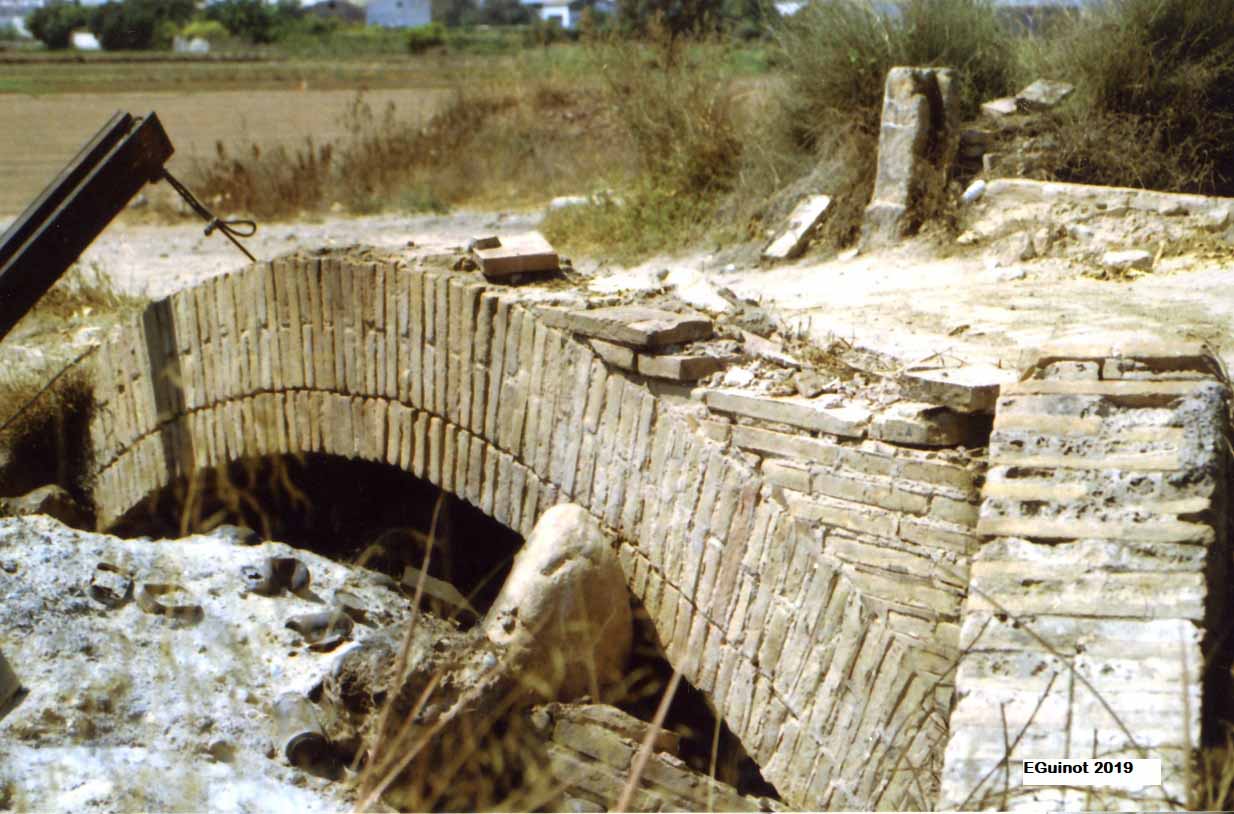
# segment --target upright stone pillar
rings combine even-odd
[[[919,205],[932,194],[942,191],[958,145],[958,100],[956,83],[951,68],[894,67],[889,71],[886,82],[879,141],[878,166],[873,195],[865,213],[862,240],[864,247],[894,242],[915,230],[925,214]]]

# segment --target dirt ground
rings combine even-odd
[[[722,286],[773,307],[787,323],[805,330],[822,344],[836,338],[888,354],[908,364],[931,357],[952,364],[981,362],[1016,368],[1023,349],[1078,330],[1139,330],[1208,341],[1229,364],[1234,363],[1234,258],[1214,262],[1178,257],[1162,270],[1125,283],[1084,278],[1071,264],[1048,258],[1019,265],[1024,276],[1010,280],[1006,268],[994,268],[980,252],[955,252],[941,260],[939,243],[922,238],[880,252],[822,261],[810,258],[770,269],[732,265],[727,257],[700,253],[655,259],[632,269],[616,269],[595,258],[574,258],[577,269],[594,276],[596,288],[626,288]],[[197,223],[161,226],[121,223],[111,225],[84,255],[81,262],[104,273],[123,292],[156,297],[245,265],[247,260],[221,236],[205,237]],[[470,237],[485,233],[514,233],[535,227],[539,212],[505,213],[457,212],[449,215],[328,218],[313,222],[265,224],[247,246],[262,260],[299,248],[361,244],[395,250],[413,244],[418,253],[443,254],[460,251]]]
[[[309,136],[318,144],[341,135],[341,117],[358,93],[351,90],[318,90],[310,89],[131,93],[26,95],[0,94],[0,186],[0,216],[15,214],[23,209],[118,109],[140,115],[156,110],[176,150],[169,167],[173,173],[184,175],[195,159],[211,158],[220,139],[230,148],[252,144],[300,146]],[[365,99],[379,114],[392,102],[404,120],[424,121],[448,95],[447,89],[423,88],[376,90],[365,93]]]

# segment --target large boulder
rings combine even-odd
[[[575,504],[562,504],[545,511],[517,556],[511,572],[482,625],[490,641],[502,647],[525,680],[565,701],[588,693],[594,698],[600,697],[600,690],[621,678],[630,654],[633,632],[628,589],[611,539],[587,512]]]

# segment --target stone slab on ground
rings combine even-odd
[[[804,429],[850,438],[864,438],[870,418],[870,412],[857,404],[838,407],[825,407],[809,400],[794,398],[772,398],[735,390],[708,390],[704,397],[706,405],[713,410],[775,423],[786,424]]]
[[[690,316],[648,307],[629,305],[585,310],[542,309],[539,313],[546,324],[581,335],[621,345],[642,349],[656,348],[711,338],[713,328],[711,320],[702,316]]]
[[[791,259],[800,255],[804,250],[811,233],[827,214],[831,204],[831,198],[826,195],[814,195],[806,198],[797,205],[789,216],[787,224],[781,233],[767,247],[762,254],[763,260],[774,261]]]
[[[555,271],[559,269],[559,257],[549,242],[538,232],[533,231],[524,234],[485,240],[473,250],[483,274],[489,277],[504,277],[521,273]],[[491,245],[495,239],[497,245]]]
[[[965,436],[965,423],[959,413],[933,404],[917,402],[898,402],[874,418],[869,430],[870,437],[894,444],[927,447],[947,447],[961,444]]]
[[[955,368],[942,368],[927,370],[910,370],[900,375],[899,383],[905,395],[918,401],[931,403],[965,413],[992,413],[1002,384],[1016,381],[1015,371],[990,365],[974,365]]]

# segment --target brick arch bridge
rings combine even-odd
[[[818,809],[929,809],[938,804],[944,773],[964,782],[988,768],[981,755],[946,752],[962,622],[991,612],[988,606],[965,606],[970,561],[982,548],[976,533],[982,460],[965,452],[932,453],[867,438],[866,420],[764,415],[735,396],[693,400],[602,359],[589,341],[550,325],[530,289],[485,284],[477,275],[418,268],[401,260],[299,255],[221,276],[152,304],[93,354],[93,497],[102,529],[175,480],[242,459],[288,453],[321,453],[386,463],[434,483],[526,536],[544,509],[563,500],[581,504],[613,533],[629,586],[646,607],[669,659],[709,700],[789,805]],[[974,712],[978,691],[967,707],[974,733],[989,722]]]

